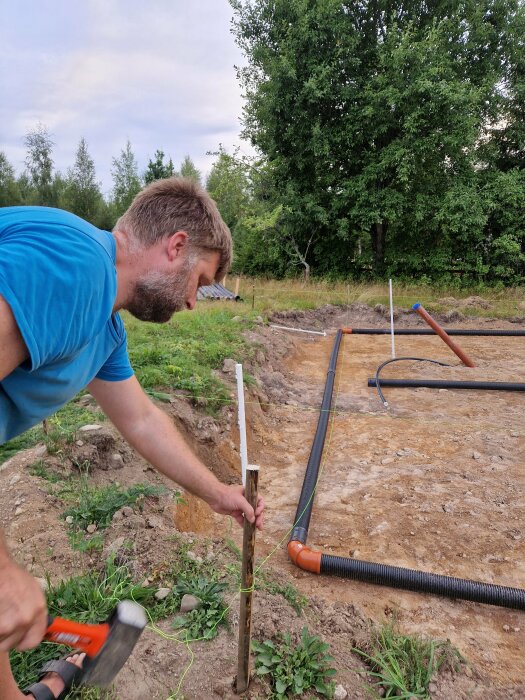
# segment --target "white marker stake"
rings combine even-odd
[[[389,283],[390,307],[391,334],[392,350],[392,359],[395,359],[396,355],[395,354],[394,326],[393,300],[392,285],[392,281],[390,278]]]
[[[246,429],[245,415],[244,392],[243,375],[242,364],[236,363],[236,373],[238,400],[238,420],[240,439],[241,471],[242,469],[242,483],[245,488],[246,486],[246,472],[248,464],[247,450]]]

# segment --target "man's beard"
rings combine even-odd
[[[173,276],[157,271],[152,271],[146,274],[136,282],[133,295],[125,307],[131,314],[140,320],[158,323],[167,322],[173,314],[186,308],[186,300],[187,288],[194,262],[190,255],[182,267]]]

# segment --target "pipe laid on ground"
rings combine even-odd
[[[424,308],[420,303],[416,303],[412,307],[427,323],[439,336],[467,367],[475,367],[474,363],[466,354],[448,335],[444,330],[432,317]]]
[[[336,336],[330,360],[320,415],[309,458],[291,538],[288,544],[288,552],[292,561],[302,569],[318,574],[336,575],[345,578],[383,585],[424,593],[428,593],[517,609],[525,610],[525,590],[473,581],[349,558],[326,554],[311,550],[306,544],[315,491],[328,424],[337,360],[342,334],[340,329]]]
[[[444,329],[449,336],[510,336],[521,337],[525,336],[525,330],[521,330],[509,329],[505,330],[493,329]],[[343,334],[380,335],[390,334],[391,330],[382,328],[342,328]],[[397,335],[435,335],[434,331],[430,329],[398,329],[395,331]]]
[[[525,391],[525,383],[499,382],[467,381],[443,380],[419,379],[381,379],[380,383],[380,387],[412,388],[432,388],[453,389],[476,390],[515,391]],[[377,387],[375,378],[368,378],[368,387]]]

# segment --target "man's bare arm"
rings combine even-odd
[[[129,379],[118,382],[110,382],[96,379],[92,381],[88,388],[106,414],[129,443],[158,470],[187,490],[205,501],[218,513],[230,515],[242,524],[243,512],[251,522],[253,518],[253,510],[242,495],[242,487],[224,485],[209,471],[189,448],[169,417],[153,403],[145,393],[134,376]],[[261,498],[256,511],[257,525],[262,528],[262,512],[264,504]]]
[[[0,381],[9,374],[19,365],[28,358],[28,351],[10,307],[2,296],[0,296]]]

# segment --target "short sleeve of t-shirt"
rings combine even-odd
[[[113,326],[118,336],[121,337],[121,342],[113,351],[97,374],[95,378],[107,381],[121,381],[130,378],[134,373],[129,360],[127,349],[127,338],[124,326],[119,314],[115,313],[112,318]]]
[[[116,275],[111,254],[114,243],[110,234],[99,231],[74,215],[57,210],[42,210],[38,208],[27,208],[23,223],[18,220],[15,209],[0,211],[0,293],[10,306],[29,352],[29,370],[33,371],[41,366],[73,356],[86,345],[93,336],[101,332],[110,317],[116,293]]]

